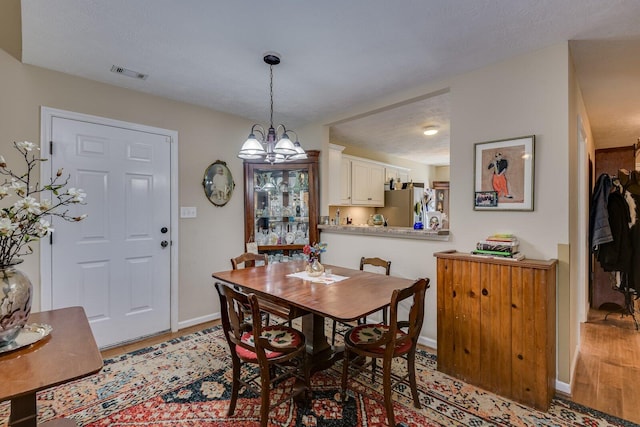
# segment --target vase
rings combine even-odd
[[[32,298],[32,285],[28,277],[22,272],[14,267],[23,260],[18,261],[6,266],[0,266],[0,347],[5,346],[12,342],[26,323],[30,314]]]
[[[324,270],[324,266],[316,259],[314,259],[314,260],[307,264],[306,271],[309,276],[313,277],[317,277],[323,274]]]

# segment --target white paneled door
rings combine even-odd
[[[87,194],[86,205],[74,206],[75,212],[88,214],[86,220],[72,224],[55,217],[51,253],[51,305],[53,309],[78,305],[84,307],[99,347],[106,347],[170,329],[171,204],[170,194],[171,138],[166,135],[68,118],[52,117],[51,128],[52,152],[50,156],[52,173],[61,168],[72,177],[69,186],[83,189]]]

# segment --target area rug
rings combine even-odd
[[[38,393],[38,417],[41,422],[64,416],[73,419],[81,426],[150,426],[157,427],[178,426],[229,426],[250,427],[259,426],[259,397],[247,390],[242,390],[235,413],[231,418],[226,416],[231,384],[231,364],[226,342],[218,326],[106,360],[101,372],[93,376]],[[410,390],[402,385],[395,387],[393,398],[396,422],[412,426],[630,426],[634,424],[575,404],[562,398],[554,398],[549,412],[539,412],[460,381],[436,371],[436,355],[421,349],[417,356],[417,373],[421,411],[413,407]],[[323,427],[346,426],[387,426],[380,375],[374,381],[365,373],[350,382],[350,396],[345,403],[339,398],[341,366],[339,362],[335,367],[312,376],[313,398],[306,406],[287,401],[270,412],[269,426],[310,426]],[[0,404],[0,423],[7,424],[9,408],[7,402]],[[392,368],[400,374],[405,369],[404,362]]]

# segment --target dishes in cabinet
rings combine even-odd
[[[277,245],[278,243],[278,236],[275,232],[271,232],[269,235],[268,244],[271,245]]]
[[[294,232],[288,232],[286,235],[285,240],[287,244],[292,244],[295,242],[296,238],[296,236]]]

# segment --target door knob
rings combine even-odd
[[[164,234],[168,232],[168,228],[166,227],[162,227],[160,231]]]
[[[164,240],[161,243],[161,247],[164,248],[166,248],[168,245],[168,241]]]

